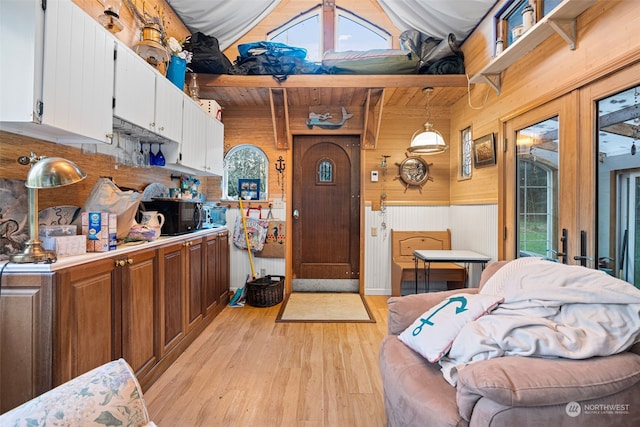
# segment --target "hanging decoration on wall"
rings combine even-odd
[[[286,167],[285,162],[285,161],[282,156],[279,156],[279,157],[275,163],[275,169],[278,174],[278,185],[280,186],[281,190],[281,198],[284,199],[284,185],[285,179],[284,172]]]
[[[422,187],[426,184],[427,181],[433,181],[433,177],[430,176],[429,172],[429,168],[433,163],[427,163],[421,156],[410,156],[405,153],[406,158],[400,163],[395,163],[399,168],[399,175],[394,178],[394,180],[400,180],[405,187],[405,192],[410,188],[417,188],[421,194]]]
[[[315,126],[324,129],[338,129],[342,127],[347,120],[354,116],[353,114],[347,113],[346,108],[342,106],[342,117],[340,121],[336,122],[331,122],[327,120],[334,117],[329,112],[322,114],[311,112],[309,114],[309,118],[306,122],[307,127],[311,129]]]

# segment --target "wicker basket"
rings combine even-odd
[[[246,283],[246,298],[249,305],[256,307],[269,307],[282,302],[284,291],[284,276],[273,276],[269,275],[264,277],[255,279]]]

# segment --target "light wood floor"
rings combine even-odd
[[[382,397],[382,387],[378,362],[379,345],[387,329],[387,296],[367,296],[366,300],[377,323],[275,323],[280,304],[267,308],[244,307],[240,308],[226,307],[212,323],[144,395],[151,419],[160,427],[222,426],[347,427],[373,427],[386,425]]]

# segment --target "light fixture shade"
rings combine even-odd
[[[135,45],[135,49],[136,53],[144,59],[149,62],[155,63],[168,62],[169,60],[169,54],[164,46],[159,42],[152,40],[144,40]]]
[[[86,177],[86,173],[79,168],[76,164],[66,159],[55,157],[47,157],[41,159],[32,165],[27,176],[26,187],[39,189],[59,187],[72,184],[81,181]]]
[[[441,134],[436,130],[433,127],[430,123],[424,123],[425,131],[420,133],[415,132],[411,140],[411,145],[407,150],[412,153],[421,154],[434,154],[441,153],[447,150],[448,148]]]

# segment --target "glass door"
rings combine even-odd
[[[636,85],[600,99],[596,101],[597,121],[597,140],[598,160],[596,164],[597,174],[597,227],[598,233],[597,246],[598,268],[614,276],[640,287],[640,154],[636,153],[640,137],[640,85]]]
[[[576,94],[572,93],[521,115],[505,123],[506,150],[503,167],[503,188],[500,193],[501,199],[500,206],[505,238],[499,256],[504,259],[532,256],[546,257],[567,263],[572,259],[567,252],[571,246],[575,248],[578,243],[576,220],[578,186],[577,159],[577,130],[575,115]]]

